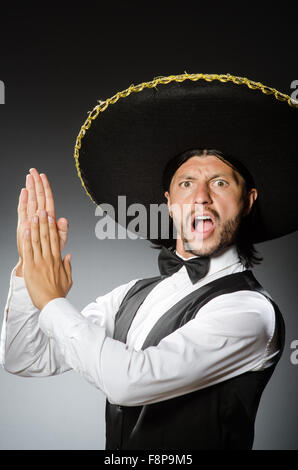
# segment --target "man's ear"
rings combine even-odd
[[[248,193],[246,197],[246,204],[245,215],[248,215],[250,212],[252,208],[254,203],[258,196],[258,192],[256,188],[252,188]]]
[[[167,204],[169,212],[170,217],[172,217],[171,206],[170,195],[168,191],[167,190],[164,194],[167,200]]]

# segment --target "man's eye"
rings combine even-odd
[[[216,180],[215,182],[214,180],[214,185],[218,187],[223,187],[228,185],[228,183],[226,181],[222,180]]]
[[[189,181],[184,181],[180,183],[180,186],[185,187],[189,187],[189,185],[193,182]]]

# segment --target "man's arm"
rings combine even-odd
[[[1,335],[0,362],[9,373],[29,377],[54,375],[63,373],[71,369],[70,365],[66,363],[58,343],[46,335],[39,327],[39,309],[32,303],[23,278],[16,275],[17,267],[11,272],[10,286],[7,301],[5,308]],[[92,323],[101,326],[107,336],[113,336],[114,319],[121,302],[129,289],[137,280],[133,280],[128,283],[114,289],[105,295],[97,297],[96,301],[89,304],[82,310],[81,315]]]
[[[0,363],[9,373],[25,376],[45,376],[63,373],[71,368],[66,364],[58,346],[54,342],[49,340],[39,328],[38,323],[38,317],[40,312],[32,302],[26,288],[24,280],[21,276],[16,276],[17,270],[16,266],[11,273],[9,291],[7,301],[5,308],[1,334],[1,348]]]
[[[278,352],[272,343],[275,327],[275,314],[272,304],[261,294],[249,291],[243,291],[219,296],[201,308],[196,318],[166,337],[156,346],[139,351],[107,336],[104,329],[83,317],[66,298],[53,299],[42,309],[39,322],[41,329],[60,346],[66,362],[90,383],[104,392],[110,402],[126,406],[136,406],[158,402],[210,386],[251,370],[260,370],[274,361]]]

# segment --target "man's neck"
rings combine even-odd
[[[236,246],[237,245],[233,244],[221,249],[220,252],[211,255],[210,257],[211,259],[215,258],[219,258],[227,253],[231,252],[235,253],[237,250]],[[199,255],[188,253],[188,256],[185,256],[185,252],[184,254],[181,254],[177,248],[174,251],[175,254],[181,258],[186,261],[200,256],[202,255],[197,254]]]
[[[232,244],[222,248],[218,251],[217,252],[210,255],[206,254],[202,255],[193,253],[192,252],[188,252],[183,249],[182,251],[181,248],[177,247],[176,248],[174,251],[178,256],[184,260],[188,260],[201,256],[210,256],[210,258],[214,257],[218,257],[230,250],[229,249],[237,247],[234,245],[236,244]]]
[[[197,257],[200,255],[193,255],[193,254],[189,256],[186,257],[178,252],[177,248],[174,252],[175,252],[177,256],[178,256],[184,260],[189,260]]]

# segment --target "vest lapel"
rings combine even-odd
[[[117,313],[115,320],[114,336],[112,337],[115,339],[126,343],[127,335],[132,322],[138,310],[147,296],[156,285],[163,280],[163,277],[159,276],[154,278],[144,279],[136,282],[136,283],[128,292],[124,298]]]

